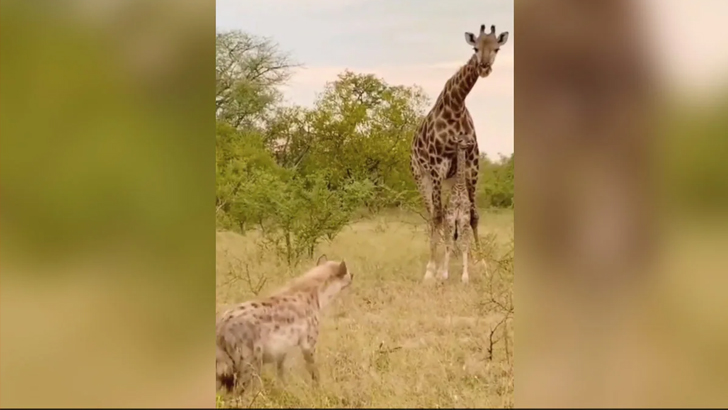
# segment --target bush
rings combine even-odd
[[[240,202],[244,206],[249,208],[249,214],[256,214],[265,245],[271,248],[283,258],[289,266],[295,266],[303,256],[313,257],[316,246],[323,240],[332,240],[350,221],[354,211],[360,207],[372,192],[372,184],[367,181],[352,181],[335,190],[329,189],[326,175],[322,173],[313,174],[302,177],[296,177],[285,180],[266,173],[259,173],[252,184],[250,190]]]

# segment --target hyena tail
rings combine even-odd
[[[217,346],[216,359],[216,375],[217,387],[218,389],[223,388],[229,392],[233,390],[235,383],[235,368],[233,360],[224,350]]]

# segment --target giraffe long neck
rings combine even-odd
[[[465,99],[472,89],[479,78],[477,67],[477,58],[474,54],[470,60],[455,73],[446,83],[438,99],[440,101],[456,112],[463,110]]]

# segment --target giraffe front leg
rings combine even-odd
[[[427,281],[433,278],[437,267],[436,261],[437,243],[439,240],[438,236],[439,236],[438,228],[435,224],[434,220],[432,220],[429,225],[430,233],[430,254],[425,273],[424,280]]]
[[[463,270],[461,278],[462,283],[467,284],[469,281],[469,254],[471,243],[473,236],[472,228],[468,222],[461,223],[462,231],[462,236],[461,241],[463,266]]]
[[[439,275],[442,280],[447,280],[449,276],[449,263],[454,241],[453,237],[455,224],[455,220],[447,216],[444,221],[443,234],[443,238],[445,245],[445,251]]]
[[[472,174],[471,178],[468,179],[466,186],[467,186],[468,196],[470,204],[470,213],[469,222],[472,232],[472,236],[476,249],[479,249],[479,237],[478,232],[479,214],[476,202],[476,192],[478,176],[477,162],[476,167]]]
[[[442,240],[442,232],[444,224],[443,212],[441,200],[441,182],[435,178],[432,183],[431,201],[432,205],[431,220],[430,245],[430,259],[427,265],[425,276],[425,280],[433,278],[435,271],[437,271],[439,259],[439,246]]]
[[[436,235],[435,214],[433,207],[433,180],[429,172],[414,166],[413,167],[413,173],[425,207],[428,218],[428,223],[430,247],[430,253],[424,277],[424,281],[434,278],[435,266],[434,260],[436,248],[435,244],[437,239]]]

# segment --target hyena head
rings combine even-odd
[[[347,267],[345,261],[340,261],[342,262],[328,261],[325,264],[327,271],[327,277],[323,285],[320,290],[320,292],[326,292],[336,294],[351,285],[353,281],[353,275]]]
[[[344,261],[339,262],[329,261],[322,265],[325,269],[324,279],[318,290],[319,303],[321,307],[325,306],[339,294],[343,290],[349,287],[353,281],[353,275],[349,270]]]
[[[347,267],[345,262],[329,261],[322,260],[324,256],[318,260],[318,265],[296,280],[292,284],[291,288],[295,290],[304,290],[310,292],[316,292],[321,307],[325,306],[343,290],[350,286],[353,280],[353,274]]]

